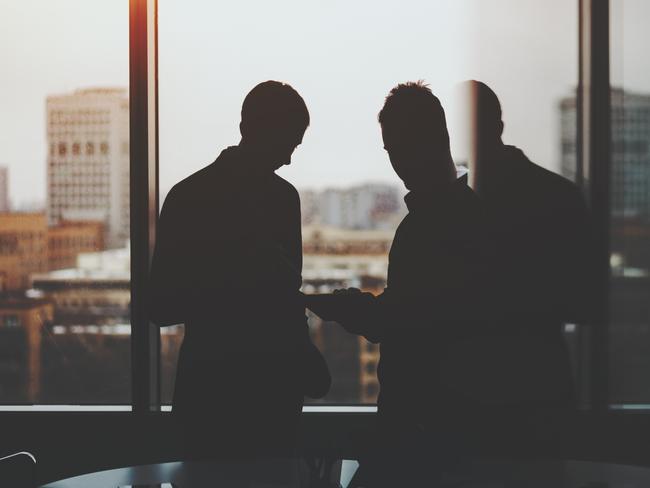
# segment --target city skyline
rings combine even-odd
[[[255,83],[272,76],[296,85],[310,106],[313,121],[292,167],[280,171],[299,188],[353,185],[363,181],[396,182],[382,148],[375,116],[387,91],[398,81],[425,78],[449,110],[454,83],[471,77],[487,81],[502,98],[506,124],[505,140],[523,148],[535,162],[555,170],[559,169],[557,102],[572,92],[577,80],[577,4],[563,0],[511,3],[499,0],[486,4],[475,0],[410,3],[411,10],[396,11],[392,4],[359,2],[345,7],[337,1],[327,7],[288,1],[270,12],[262,3],[258,20],[277,17],[277,32],[264,47],[254,38],[244,39],[239,54],[221,49],[242,25],[251,6],[198,4],[189,9],[186,3],[160,1],[160,69],[161,189],[165,189],[192,172],[210,163],[224,146],[237,143],[238,110],[245,94]],[[95,86],[128,86],[128,2],[91,2],[64,0],[54,3],[34,0],[3,6],[4,28],[0,35],[0,55],[5,67],[0,93],[0,165],[8,166],[13,184],[9,192],[15,208],[22,209],[45,203],[45,99],[49,95]],[[641,0],[629,0],[613,5],[612,46],[612,84],[634,91],[648,91],[650,84],[650,61],[643,54],[643,18],[650,16],[650,4]],[[48,43],[25,38],[26,26],[35,24]],[[506,14],[518,16],[526,31],[502,21]],[[405,46],[417,46],[417,52],[398,56]],[[336,115],[343,108],[350,115],[345,121]],[[292,46],[291,41],[299,36],[304,46]],[[221,19],[215,31],[213,19]],[[415,20],[408,12],[418,11]]]

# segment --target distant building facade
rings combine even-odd
[[[111,248],[123,247],[129,236],[129,104],[128,93],[125,88],[95,88],[78,90],[68,94],[47,96],[47,138],[49,150],[47,160],[47,216],[50,225],[58,225],[61,221],[92,220],[104,223],[106,245]]]
[[[65,327],[84,326],[105,326],[128,325],[130,321],[130,261],[128,248],[78,255],[76,267],[37,274],[32,277],[33,288],[55,304],[55,322],[57,326]]]
[[[15,294],[3,293],[0,296],[0,358],[0,404],[33,403],[39,401],[42,384],[42,371],[41,360],[44,331],[53,321],[54,308],[52,303],[45,299],[31,298]]]
[[[104,227],[102,222],[64,222],[59,225],[48,228],[48,270],[54,270],[75,267],[77,263],[77,258],[80,254],[96,252],[100,251],[104,249]]]
[[[43,385],[40,397],[45,403],[65,403],[69,398],[82,399],[85,403],[130,403],[130,354],[131,349],[130,304],[130,253],[128,248],[90,253],[79,254],[75,267],[34,275],[33,280],[33,292],[47,299],[54,307],[54,318],[42,351]],[[161,327],[161,390],[163,403],[171,403],[176,371],[176,363],[184,331],[182,326]]]
[[[317,224],[333,227],[361,230],[380,229],[394,229],[406,210],[397,186],[382,184],[366,184],[345,189],[339,188],[332,188],[321,191],[308,190],[301,192],[301,205],[304,225]]]
[[[647,404],[650,400],[650,390],[645,373],[650,365],[650,305],[648,298],[650,291],[650,94],[631,93],[620,89],[611,89],[611,123],[610,234],[610,260],[611,268],[610,291],[610,324],[608,332],[610,362],[609,369],[609,401],[616,405]],[[560,102],[562,174],[572,180],[576,174],[576,132],[577,126],[575,97],[568,97]]]
[[[11,208],[9,196],[9,169],[4,166],[0,166],[0,213],[9,212]]]
[[[30,288],[30,274],[47,271],[47,228],[45,215],[41,213],[1,213],[0,218],[0,291],[12,291]]]
[[[54,305],[54,316],[42,348],[42,386],[39,397],[43,403],[57,404],[66,403],[73,399],[77,402],[92,404],[130,404],[131,351],[130,302],[130,264],[128,248],[79,255],[76,267],[33,275],[33,292]]]
[[[75,267],[78,254],[103,250],[103,224],[98,222],[63,222],[58,226],[48,227],[46,216],[43,212],[34,213],[12,212],[10,213],[0,213],[0,291],[11,291],[24,290],[31,287],[31,275],[67,267]]]
[[[389,252],[393,236],[393,230],[355,230],[313,225],[303,228],[303,292],[308,293],[329,293],[338,288],[356,287],[375,294],[381,293],[385,287]],[[329,365],[333,380],[331,391],[324,401],[348,403],[376,403],[379,388],[376,372],[379,357],[379,348],[362,337],[349,335],[339,324],[324,321],[310,313],[309,322],[313,340],[323,353]]]
[[[630,219],[650,221],[650,94],[639,94],[627,92],[620,89],[612,89],[611,96],[612,143],[611,148],[612,157],[611,188],[611,201],[612,217],[616,219]],[[576,100],[574,96],[560,101],[561,141],[561,173],[568,178],[575,181],[577,163],[576,154],[577,132]]]

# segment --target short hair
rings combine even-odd
[[[446,122],[445,112],[439,100],[432,92],[428,85],[422,79],[415,82],[408,82],[399,84],[390,91],[378,116],[378,120],[382,127],[386,127],[411,131],[426,132],[432,131],[443,136],[443,140],[449,141]]]
[[[303,99],[297,91],[288,84],[276,81],[270,80],[261,83],[254,87],[247,95],[244,100],[241,111],[241,121],[251,130],[266,130],[274,128],[285,128],[297,131],[304,131],[309,126],[310,120],[308,109]]]

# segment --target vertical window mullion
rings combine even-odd
[[[598,308],[596,323],[590,324],[590,399],[591,407],[598,410],[607,410],[609,402],[608,382],[609,374],[609,330],[610,270],[609,258],[610,250],[610,178],[611,156],[610,150],[611,126],[609,47],[609,0],[580,0],[580,53],[579,125],[578,132],[581,138],[579,157],[583,183],[592,211],[595,239],[598,244],[598,270],[597,293],[593,306]]]
[[[157,186],[158,164],[157,41],[157,31],[156,20],[157,0],[130,0],[130,141],[131,262],[132,386],[132,403],[134,413],[144,413],[160,409],[159,353],[159,330],[148,321],[147,294],[149,267],[153,250],[158,204],[158,190]]]

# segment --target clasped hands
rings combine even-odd
[[[346,289],[337,289],[331,294],[303,295],[306,307],[322,319],[328,321],[335,321],[342,325],[344,329],[350,333],[363,335],[367,335],[368,331],[368,326],[373,322],[372,317],[374,312],[376,297],[372,294],[368,292],[363,292],[357,288],[348,288]]]

